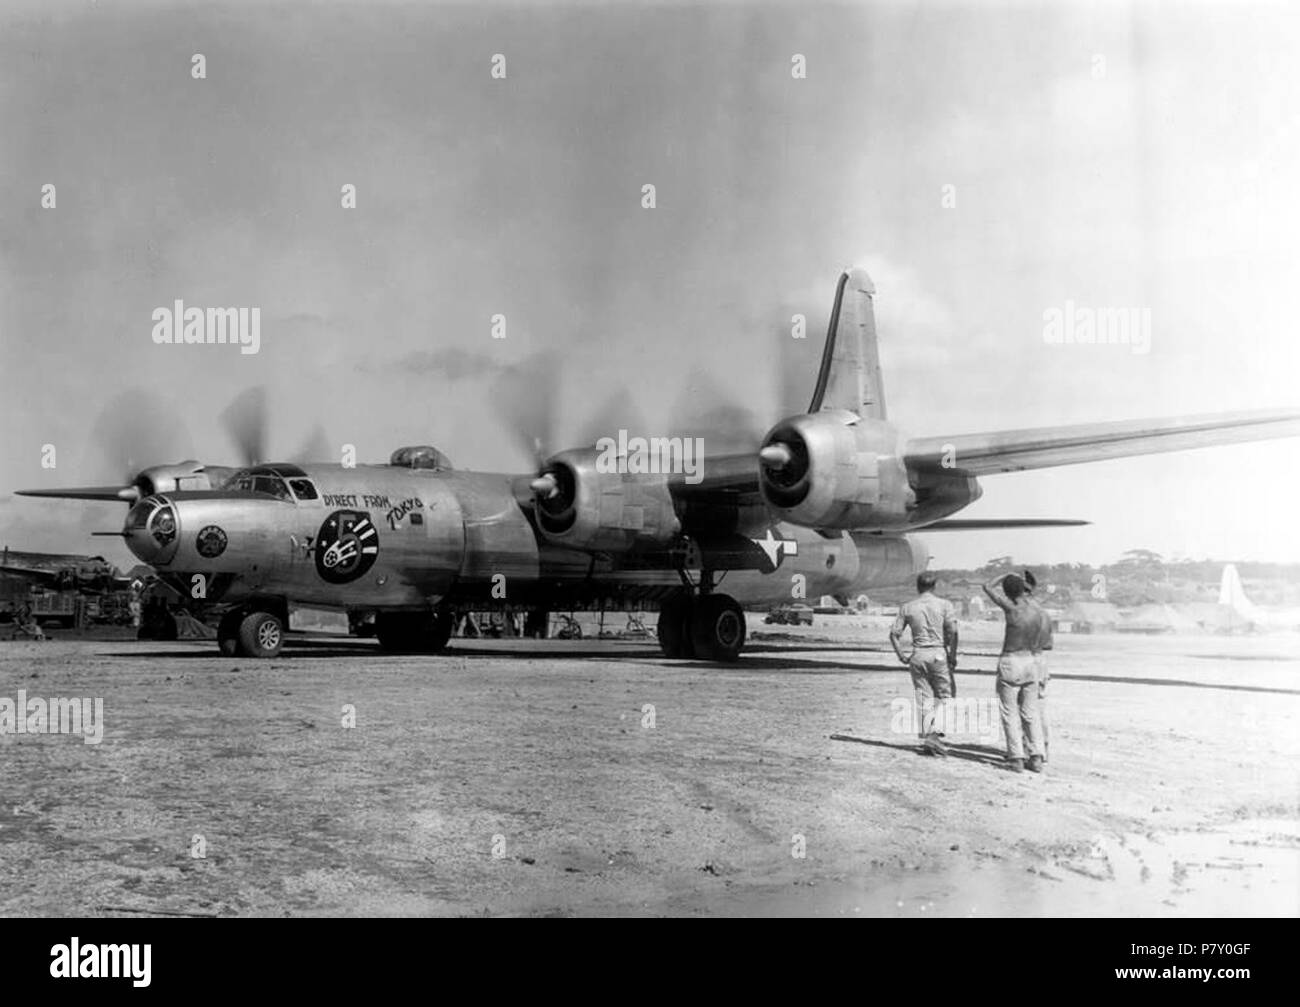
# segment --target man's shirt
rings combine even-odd
[[[955,631],[956,625],[955,610],[951,603],[928,592],[902,605],[891,632],[896,636],[901,636],[905,627],[911,627],[913,648],[945,647],[945,630]]]

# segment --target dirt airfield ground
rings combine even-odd
[[[651,642],[459,641],[439,658],[383,656],[368,641],[302,639],[276,661],[221,660],[212,644],[64,640],[0,643],[0,697],[103,697],[104,739],[96,746],[71,736],[0,735],[0,913],[7,915],[701,915],[1296,915],[1300,910],[1300,639],[1293,635],[1250,637],[1059,636],[1050,691],[1053,749],[1046,776],[1014,775],[1000,768],[999,728],[974,720],[947,761],[918,755],[893,702],[911,697],[909,680],[885,644],[881,627],[819,620],[819,626],[755,640],[737,666],[667,662]],[[958,697],[990,698],[997,625],[975,625],[965,632]],[[355,707],[355,728],[343,727],[346,705]]]

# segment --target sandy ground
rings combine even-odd
[[[874,626],[820,621],[819,627],[755,640],[738,666],[667,662],[651,642],[473,641],[437,658],[385,657],[366,641],[301,640],[277,662],[219,659],[211,644],[68,641],[0,643],[0,697],[103,697],[104,739],[96,746],[65,735],[0,735],[0,913],[7,915],[629,914],[1002,915],[1296,915],[1300,910],[1300,672],[1296,637],[1061,637],[1052,663],[1052,758],[1043,777],[1000,768],[1000,733],[976,702],[948,760],[919,755],[893,704],[911,697],[910,682]],[[990,698],[996,624],[966,630],[959,698]],[[345,705],[355,706],[355,728],[343,727]]]

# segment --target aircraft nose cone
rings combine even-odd
[[[134,505],[128,513],[124,529],[124,539],[128,547],[142,562],[155,566],[167,564],[175,554],[180,530],[175,508],[164,498],[151,496]]]

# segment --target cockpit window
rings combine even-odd
[[[291,502],[295,495],[298,500],[317,500],[318,496],[315,486],[302,470],[293,465],[279,465],[275,467],[259,466],[237,472],[228,479],[224,487],[226,491],[265,494]]]
[[[285,500],[289,499],[289,492],[283,481],[278,476],[259,475],[254,478],[253,490],[257,492],[272,495]]]

